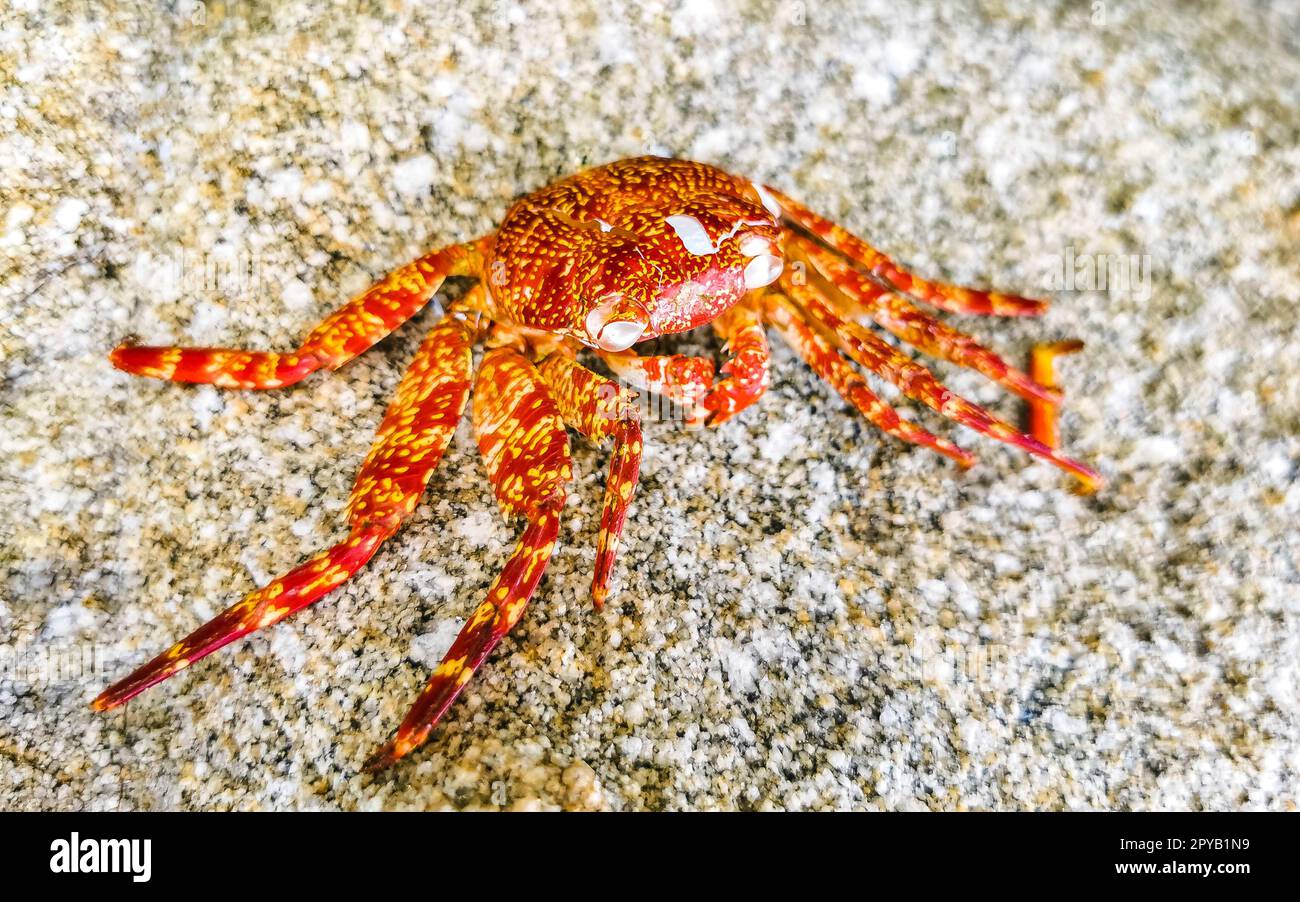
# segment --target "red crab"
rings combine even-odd
[[[927,281],[904,270],[884,254],[776,190],[697,162],[644,156],[594,168],[542,189],[514,203],[497,232],[468,243],[435,250],[397,270],[318,324],[298,349],[289,353],[122,345],[110,354],[116,368],[142,376],[244,389],[280,388],[322,369],[337,369],[378,342],[421,309],[449,275],[478,279],[431,330],[404,376],[355,483],[347,509],[349,538],[249,595],[98,696],[93,708],[111,709],[243,635],[272,624],[322,597],[361,568],[412,513],[473,392],[473,427],[502,512],[526,521],[517,546],[395,734],[366,764],[373,769],[389,765],[422,743],[482,662],[522,615],[553,552],[571,473],[568,427],[596,442],[614,439],[591,592],[598,608],[606,598],[617,546],[638,475],[643,442],[633,392],[579,364],[577,353],[589,348],[624,382],[678,401],[693,422],[722,423],[755,402],[769,385],[768,325],[861,414],[889,435],[932,448],[967,468],[973,455],[901,417],[871,390],[854,363],[946,417],[1054,463],[1093,490],[1101,481],[1095,471],[1054,451],[1050,419],[1060,395],[917,306],[916,300],[955,313],[1015,316],[1043,314],[1044,302]],[[925,353],[974,369],[1036,405],[1039,438],[1025,434],[943,386],[929,370],[862,323],[868,319]],[[707,324],[725,340],[720,379],[710,358],[637,356],[636,343]],[[487,348],[475,373],[472,350],[481,340]]]

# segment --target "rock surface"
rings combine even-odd
[[[388,3],[362,16],[310,4],[89,4],[15,0],[0,15],[0,249],[0,808],[1294,808],[1299,793],[1300,320],[1300,20],[1291,4],[1167,4],[813,2],[649,4]],[[969,473],[869,429],[782,347],[766,402],[715,432],[654,423],[612,603],[593,613],[588,586],[606,453],[575,440],[576,480],[559,551],[531,609],[424,748],[387,774],[360,775],[359,764],[389,734],[507,554],[515,531],[498,516],[465,424],[413,520],[353,582],[288,622],[241,642],[109,716],[85,706],[98,689],[248,591],[339,536],[341,507],[379,417],[433,310],[348,367],[280,393],[242,393],[132,379],[109,368],[104,354],[120,339],[285,348],[349,294],[426,248],[488,232],[513,197],[585,165],[648,152],[697,158],[777,184],[928,274],[1053,297],[1046,320],[959,322],[1019,361],[1036,340],[1081,336],[1088,348],[1061,364],[1067,445],[1111,479],[1098,497],[1077,498],[1057,472],[956,428],[982,463]],[[980,377],[937,366],[954,387],[1012,417],[1019,406]]]

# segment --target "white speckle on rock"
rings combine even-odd
[[[14,204],[6,211],[5,218],[6,241],[10,241],[10,236],[14,236],[14,241],[23,234],[23,227],[34,218],[35,209],[28,204],[20,202]]]
[[[1009,575],[1019,573],[1023,571],[1023,565],[1020,559],[1013,555],[1001,552],[994,555],[993,561],[995,572],[1000,575]]]
[[[302,171],[296,167],[285,167],[275,172],[270,176],[267,186],[267,194],[272,197],[282,199],[292,203],[300,200],[303,178]]]
[[[599,779],[593,769],[583,761],[576,761],[564,770],[562,778],[565,789],[565,807],[570,810],[580,810],[593,811],[603,809],[605,800],[604,795]]]
[[[1086,725],[1082,718],[1073,715],[1064,708],[1058,706],[1051,709],[1046,718],[1052,730],[1058,733],[1071,736],[1082,733],[1086,730]]]
[[[327,181],[318,181],[310,184],[303,189],[301,196],[303,203],[313,206],[320,205],[334,196],[335,190],[333,184]]]
[[[768,425],[767,434],[760,439],[758,443],[759,454],[763,459],[774,462],[779,462],[792,453],[794,449],[804,444],[805,440],[798,426],[794,423],[787,421],[779,421]]]
[[[448,618],[435,621],[432,629],[411,639],[409,655],[413,661],[431,669],[437,666],[454,641],[465,621],[460,618]]]
[[[210,428],[214,415],[222,411],[225,405],[225,401],[219,391],[210,385],[202,385],[195,388],[190,402],[190,406],[195,418],[196,423],[202,431],[207,432]]]
[[[623,709],[624,721],[630,726],[638,726],[645,722],[647,713],[645,706],[638,701],[633,700],[625,704]]]
[[[1283,452],[1276,452],[1266,456],[1261,463],[1261,470],[1265,476],[1276,482],[1283,482],[1293,472],[1294,466],[1289,456]]]
[[[284,305],[289,311],[300,311],[305,310],[313,306],[314,300],[312,290],[296,276],[284,281],[281,292],[281,298]]]
[[[51,610],[46,619],[44,635],[48,639],[67,639],[91,631],[96,627],[97,619],[93,611],[81,603],[70,603]]]
[[[887,40],[884,45],[884,56],[886,65],[891,75],[900,79],[906,77],[914,71],[922,55],[922,48],[907,36],[899,35]]]
[[[364,122],[352,119],[345,119],[341,125],[340,134],[340,146],[343,151],[351,153],[369,151],[372,145],[370,131]]]
[[[711,35],[715,30],[723,14],[717,0],[690,0],[671,16],[673,34],[684,37]]]
[[[1157,466],[1175,462],[1185,457],[1185,452],[1176,440],[1167,436],[1153,435],[1138,439],[1134,444],[1133,451],[1129,459],[1135,464],[1142,466]]]
[[[83,218],[89,209],[89,205],[81,199],[70,198],[61,202],[55,210],[54,215],[54,223],[61,230],[68,233],[75,232],[80,225]]]
[[[948,599],[950,593],[949,588],[944,581],[937,579],[930,579],[919,584],[918,589],[924,598],[929,602],[933,604],[938,604],[943,602]]]
[[[284,628],[270,631],[269,635],[271,651],[286,673],[293,675],[301,672],[307,661],[307,647],[297,629],[291,628]]]
[[[713,645],[714,651],[722,665],[732,691],[736,693],[745,693],[752,689],[756,681],[759,662],[748,649],[729,640],[723,639],[715,639]]]
[[[861,67],[855,73],[852,80],[852,88],[855,95],[876,106],[885,106],[893,102],[895,91],[895,84],[892,78],[886,74],[868,67]]]
[[[404,160],[394,167],[392,182],[398,193],[407,198],[417,198],[429,194],[436,174],[436,161],[432,156],[425,154]]]
[[[480,548],[485,546],[503,532],[503,527],[494,509],[473,511],[460,518],[453,524],[453,528],[457,535],[468,541],[472,547]]]

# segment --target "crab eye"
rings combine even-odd
[[[601,331],[597,339],[598,343],[603,350],[614,352],[626,350],[634,345],[646,328],[644,324],[628,321],[621,321],[607,324]]]
[[[649,326],[649,318],[639,305],[625,303],[617,293],[605,299],[589,312],[584,321],[584,328],[591,343],[605,351],[617,352],[629,349],[641,336]]]
[[[747,289],[755,289],[771,284],[780,276],[783,266],[782,258],[769,254],[761,254],[753,258],[745,267],[743,274],[744,283]]]

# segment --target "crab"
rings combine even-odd
[[[521,618],[555,549],[571,471],[569,428],[597,443],[612,441],[591,589],[597,609],[606,599],[643,452],[638,391],[670,398],[691,425],[718,426],[755,403],[770,385],[768,327],[871,424],[898,439],[929,448],[966,468],[976,461],[970,452],[900,416],[868,383],[866,373],[897,387],[903,396],[971,429],[1034,455],[1075,476],[1084,492],[1102,484],[1096,471],[1056,451],[1054,416],[1062,396],[1050,382],[1050,355],[1073,347],[1043,346],[1039,382],[963,332],[941,322],[921,305],[956,314],[1035,317],[1047,309],[1043,301],[929,281],[776,189],[698,162],[643,156],[589,169],[523,197],[510,208],[497,231],[477,240],[436,249],[397,269],[322,321],[293,352],[121,345],[109,355],[114,367],[139,376],[235,389],[283,389],[322,369],[336,370],[382,340],[425,306],[448,277],[470,277],[476,283],[444,309],[403,376],[358,475],[345,512],[350,532],[344,540],[239,601],[94,698],[93,708],[108,711],[242,636],[278,622],[329,593],[362,568],[411,515],[472,397],[472,427],[501,512],[524,525],[512,553],[394,734],[364,765],[369,771],[388,766],[421,745],[498,643]],[[949,389],[900,345],[973,369],[1031,403],[1033,427],[1028,435]],[[720,371],[710,357],[637,355],[637,344],[707,325],[724,341]],[[583,353],[604,363],[614,380],[578,360]],[[887,341],[869,322],[900,340]]]

